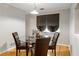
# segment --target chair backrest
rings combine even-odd
[[[35,52],[35,56],[47,56],[48,48],[49,43],[50,39],[51,38],[39,38],[41,39],[36,39]]]
[[[19,37],[17,32],[13,32],[15,33],[12,33],[12,35],[14,39],[16,46],[17,48],[20,44],[20,42]]]
[[[58,38],[60,34],[61,33],[55,32],[52,40],[52,46],[56,46]]]

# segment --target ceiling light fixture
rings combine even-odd
[[[38,10],[33,10],[33,11],[29,13],[33,14],[40,14],[36,11]]]
[[[34,14],[38,14],[40,13],[36,10],[37,8],[35,3],[34,6],[34,10],[29,13]]]

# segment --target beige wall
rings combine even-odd
[[[30,35],[32,35],[32,29],[36,29],[34,30],[38,29],[36,27],[36,16],[34,15],[26,15],[26,23],[25,21],[26,25],[26,38]]]
[[[76,10],[77,4],[73,4],[70,11],[71,11],[70,14],[70,41],[71,49],[70,47],[71,55],[74,56],[79,56],[79,52],[78,54],[79,50],[79,10],[77,8]],[[78,6],[79,8],[79,5]]]
[[[12,32],[18,32],[21,39],[24,40],[25,38],[24,39],[25,35],[25,12],[23,11],[8,5],[2,5],[4,6],[0,6],[0,44],[1,42],[0,47],[0,51],[4,51],[16,45],[14,45],[14,40],[12,36]]]
[[[76,9],[75,12],[75,34],[79,34],[79,9]]]

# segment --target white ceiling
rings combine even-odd
[[[27,13],[25,14],[30,14],[30,13],[34,8],[34,6],[36,5],[37,11],[41,14],[51,13],[51,12],[56,10],[67,9],[71,7],[72,3],[36,3],[35,5],[34,4],[35,3],[9,3],[9,5],[11,5],[15,7],[25,11]],[[44,8],[44,10],[40,10],[40,8]]]

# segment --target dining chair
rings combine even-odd
[[[16,47],[16,56],[18,56],[18,50],[20,54],[20,50],[26,49],[24,50],[26,50],[26,54],[28,57],[28,51],[29,47],[28,49],[28,43],[26,42],[22,42],[21,44],[21,40],[20,42],[18,34],[18,33],[16,32],[12,33],[12,35],[14,39]]]
[[[34,48],[33,56],[47,56],[48,48],[49,43],[50,39],[51,38],[38,38],[40,39],[36,39],[35,50]]]
[[[53,54],[53,51],[55,56],[56,56],[56,47],[59,35],[61,34],[57,32],[55,32],[53,37],[51,45],[49,45],[49,49],[51,49]]]

